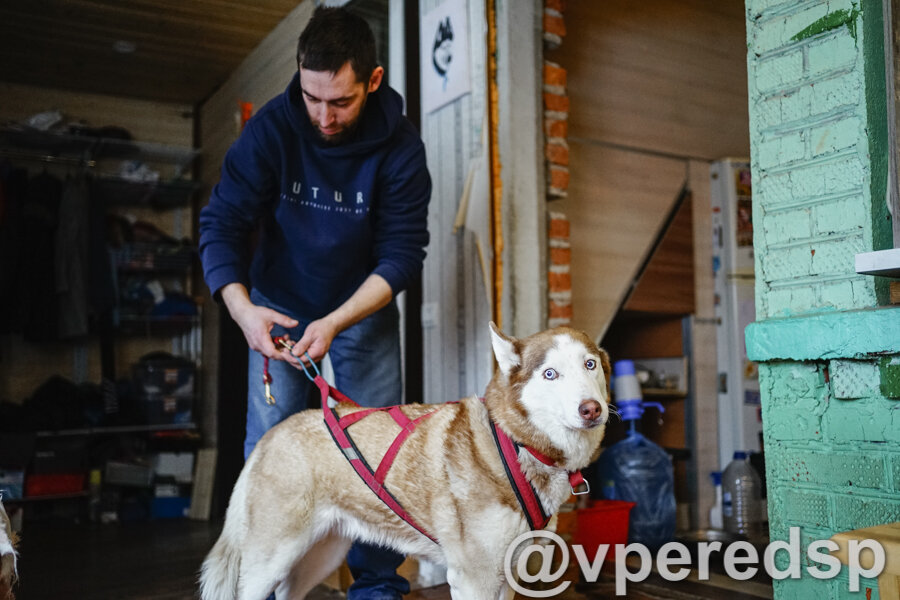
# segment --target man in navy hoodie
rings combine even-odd
[[[400,403],[401,389],[398,313],[393,297],[420,274],[428,241],[427,209],[432,189],[421,138],[402,113],[402,97],[382,82],[384,70],[376,65],[374,37],[365,21],[343,9],[319,7],[300,36],[297,55],[298,71],[284,93],[267,103],[249,121],[225,157],[220,180],[200,215],[200,249],[206,283],[242,330],[249,346],[249,387],[245,458],[265,431],[288,416],[317,403],[318,391],[298,368],[305,351],[317,362],[329,352],[337,388],[364,406],[384,406]],[[384,548],[355,544],[346,559],[355,579],[348,598],[394,600],[409,592],[408,583],[395,572],[403,557]],[[266,404],[263,357],[268,357],[274,405]],[[276,347],[272,338],[285,334],[296,342],[290,352]],[[248,251],[251,232],[259,232],[254,252]]]

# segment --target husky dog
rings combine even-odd
[[[17,577],[17,554],[15,548],[17,540],[17,536],[12,530],[10,521],[6,512],[2,504],[2,494],[0,494],[0,600],[14,600],[12,589]]]
[[[481,399],[472,397],[456,403],[401,405],[400,410],[410,421],[431,412],[402,443],[383,481],[384,487],[427,534],[419,531],[395,513],[365,484],[334,439],[319,410],[307,410],[290,417],[266,433],[250,455],[234,487],[221,536],[205,560],[200,579],[203,600],[262,600],[275,589],[277,599],[300,599],[340,565],[353,539],[378,544],[445,566],[453,600],[497,600],[511,593],[504,577],[504,560],[510,542],[531,528],[510,480],[492,431],[492,423],[520,447],[514,467],[529,483],[546,515],[553,514],[572,492],[568,474],[586,466],[598,455],[608,416],[610,359],[586,334],[569,328],[556,328],[521,339],[506,336],[491,323],[492,348],[499,367]],[[375,411],[348,427],[355,441],[355,449],[370,464],[378,464],[402,429],[386,411]],[[343,402],[334,409],[340,418],[362,409]]]

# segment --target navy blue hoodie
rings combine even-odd
[[[220,178],[199,218],[200,250],[205,280],[216,298],[222,287],[235,281],[257,289],[275,303],[292,309],[292,315],[312,320],[328,314],[349,298],[371,273],[382,275],[396,295],[421,271],[428,240],[427,207],[432,189],[422,141],[410,122],[402,115],[402,98],[385,84],[369,95],[354,138],[340,145],[330,146],[323,142],[311,122],[300,94],[299,74],[295,75],[285,92],[268,102],[247,123],[239,137],[226,154]],[[250,264],[248,239],[259,226],[258,244]]]

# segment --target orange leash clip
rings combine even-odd
[[[269,361],[269,357],[264,357],[263,381],[265,390],[266,403],[271,406],[277,402],[271,392],[272,377],[268,370]],[[276,346],[280,346],[284,349],[290,350],[294,344],[289,340],[288,336],[279,336],[272,338]]]

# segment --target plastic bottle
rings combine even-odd
[[[732,460],[722,474],[723,519],[725,531],[749,537],[753,537],[759,533],[759,528],[762,516],[761,499],[761,483],[758,475],[747,459],[747,453],[742,451],[736,451]]]
[[[710,527],[713,529],[723,529],[722,482],[722,473],[717,471],[709,473],[715,489],[715,504],[710,508],[709,515]]]

